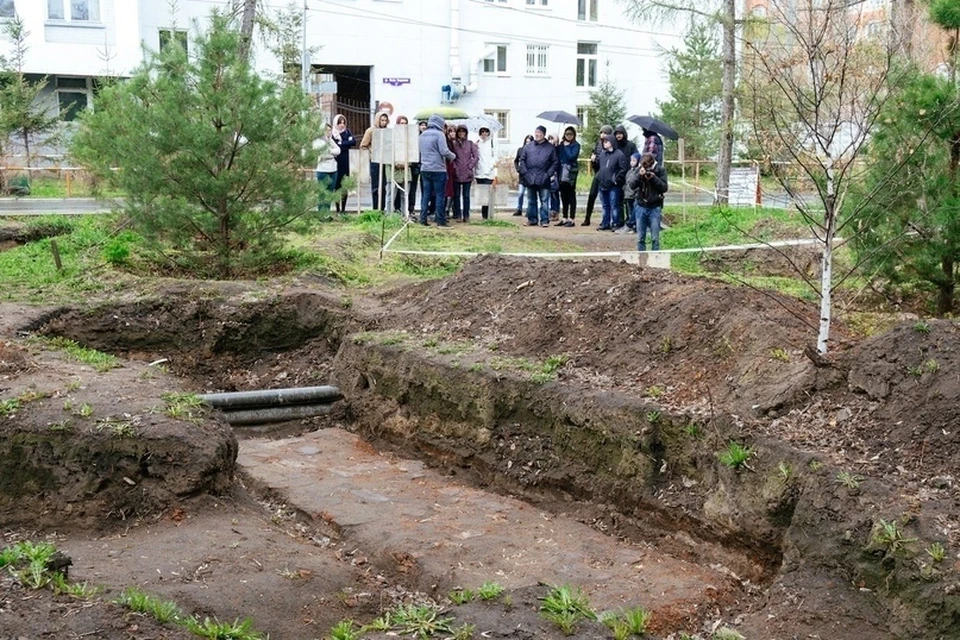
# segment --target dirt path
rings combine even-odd
[[[336,429],[327,429],[283,441],[243,440],[237,462],[258,482],[285,495],[296,508],[332,524],[378,565],[395,564],[397,571],[408,574],[418,588],[442,596],[455,587],[475,589],[487,581],[495,581],[511,591],[540,583],[573,584],[582,587],[598,610],[643,606],[653,611],[661,629],[675,629],[683,619],[700,616],[699,611],[717,601],[737,598],[740,589],[724,573],[667,556],[651,546],[623,543],[565,515],[548,513],[521,501],[471,488],[425,467],[422,462],[379,453],[355,435]]]

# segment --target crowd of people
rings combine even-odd
[[[497,154],[489,127],[479,127],[477,139],[471,141],[466,125],[449,125],[437,114],[419,123],[419,162],[401,163],[386,168],[371,160],[369,167],[370,185],[374,210],[387,211],[389,186],[393,191],[392,210],[402,214],[405,201],[408,215],[426,226],[450,227],[450,220],[466,224],[471,220],[471,185],[492,185],[497,178]],[[641,149],[630,139],[624,126],[603,125],[589,157],[593,174],[581,226],[589,226],[598,198],[603,215],[596,230],[622,233],[637,232],[637,250],[645,252],[649,233],[651,251],[659,250],[663,200],[669,186],[663,164],[663,141],[658,134],[644,129]],[[574,227],[577,210],[577,182],[580,168],[581,146],[575,126],[567,126],[558,140],[539,125],[517,150],[514,163],[519,179],[519,193],[514,216],[526,216],[526,225]],[[336,115],[322,139],[314,143],[319,152],[316,178],[331,191],[339,191],[350,172],[349,149],[358,145],[343,115]],[[371,149],[374,129],[390,127],[390,114],[380,111],[359,142],[359,149]],[[489,193],[480,208],[481,218],[489,219]],[[335,203],[337,211],[346,212],[346,194]],[[395,120],[396,126],[408,125],[408,119],[400,114]],[[417,216],[418,188],[421,205]]]

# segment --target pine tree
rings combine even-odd
[[[673,48],[665,52],[670,89],[670,99],[658,103],[662,119],[683,133],[686,158],[703,160],[713,157],[719,146],[722,63],[718,53],[718,43],[714,33],[714,26],[694,22],[685,35],[682,49]],[[677,145],[670,145],[666,150],[674,160],[677,155]]]
[[[149,57],[128,81],[115,83],[101,91],[96,110],[84,114],[73,144],[73,156],[93,173],[127,194],[123,205],[134,226],[160,255],[182,269],[229,278],[241,268],[257,268],[274,260],[281,254],[283,233],[305,229],[318,221],[316,181],[305,179],[303,168],[312,166],[316,158],[310,144],[320,130],[320,117],[310,111],[308,98],[295,86],[279,86],[256,75],[239,47],[242,38],[235,19],[214,12],[206,29],[194,41],[189,58],[183,48],[175,45]]]
[[[30,168],[32,157],[31,146],[53,143],[59,131],[60,123],[58,110],[53,110],[39,98],[47,83],[47,79],[30,80],[24,72],[25,57],[28,50],[26,43],[29,33],[18,16],[8,20],[3,28],[4,34],[11,44],[11,56],[2,60],[0,75],[0,130],[6,147],[14,140],[23,147],[26,167]]]
[[[601,126],[606,125],[615,126],[622,123],[626,116],[625,92],[608,76],[607,75],[589,95],[589,104],[587,110],[587,123],[583,130],[581,138],[582,154],[589,156],[599,138],[599,130]]]

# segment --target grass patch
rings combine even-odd
[[[754,453],[750,447],[740,444],[734,441],[730,441],[727,445],[725,449],[718,453],[718,458],[722,464],[732,469],[736,470],[747,466],[747,463]]]
[[[45,338],[37,338],[36,340],[52,348],[62,351],[71,359],[91,366],[99,372],[104,372],[121,366],[119,359],[113,355],[84,347],[71,339],[60,336]]]
[[[557,625],[566,635],[572,634],[580,620],[596,620],[596,615],[592,610],[588,599],[579,587],[571,587],[567,585],[551,587],[549,592],[542,600],[540,611],[541,616]]]
[[[197,394],[187,393],[166,393],[161,396],[165,403],[164,413],[168,416],[175,419],[191,421],[195,421],[201,418],[206,413],[207,405]]]
[[[487,581],[489,582],[484,582],[478,590],[478,596],[480,599],[485,601],[494,599],[500,596],[504,592],[504,587],[498,583]]]
[[[176,603],[158,598],[147,594],[136,587],[129,587],[122,592],[114,602],[135,612],[147,615],[162,623],[174,623],[183,624],[186,618]]]

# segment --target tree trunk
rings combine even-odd
[[[953,301],[955,290],[954,261],[949,257],[943,257],[941,263],[941,268],[943,272],[944,280],[938,287],[938,316],[944,316],[953,312]]]
[[[913,34],[915,19],[915,0],[899,0],[891,3],[891,43],[894,51],[911,60],[913,59]]]
[[[726,204],[729,200],[729,189],[733,144],[733,126],[735,111],[736,53],[736,0],[724,0],[723,19],[722,72],[721,138],[717,164],[716,191],[716,204]]]
[[[827,196],[824,202],[825,206],[824,221],[824,244],[821,262],[821,285],[820,295],[821,299],[817,351],[822,355],[827,353],[831,326],[832,306],[832,254],[837,225],[836,220],[836,200],[833,163],[832,158],[828,155],[826,159],[826,184]]]
[[[257,0],[243,0],[243,4],[241,26],[241,56],[245,59],[249,59],[250,50],[255,22]]]

